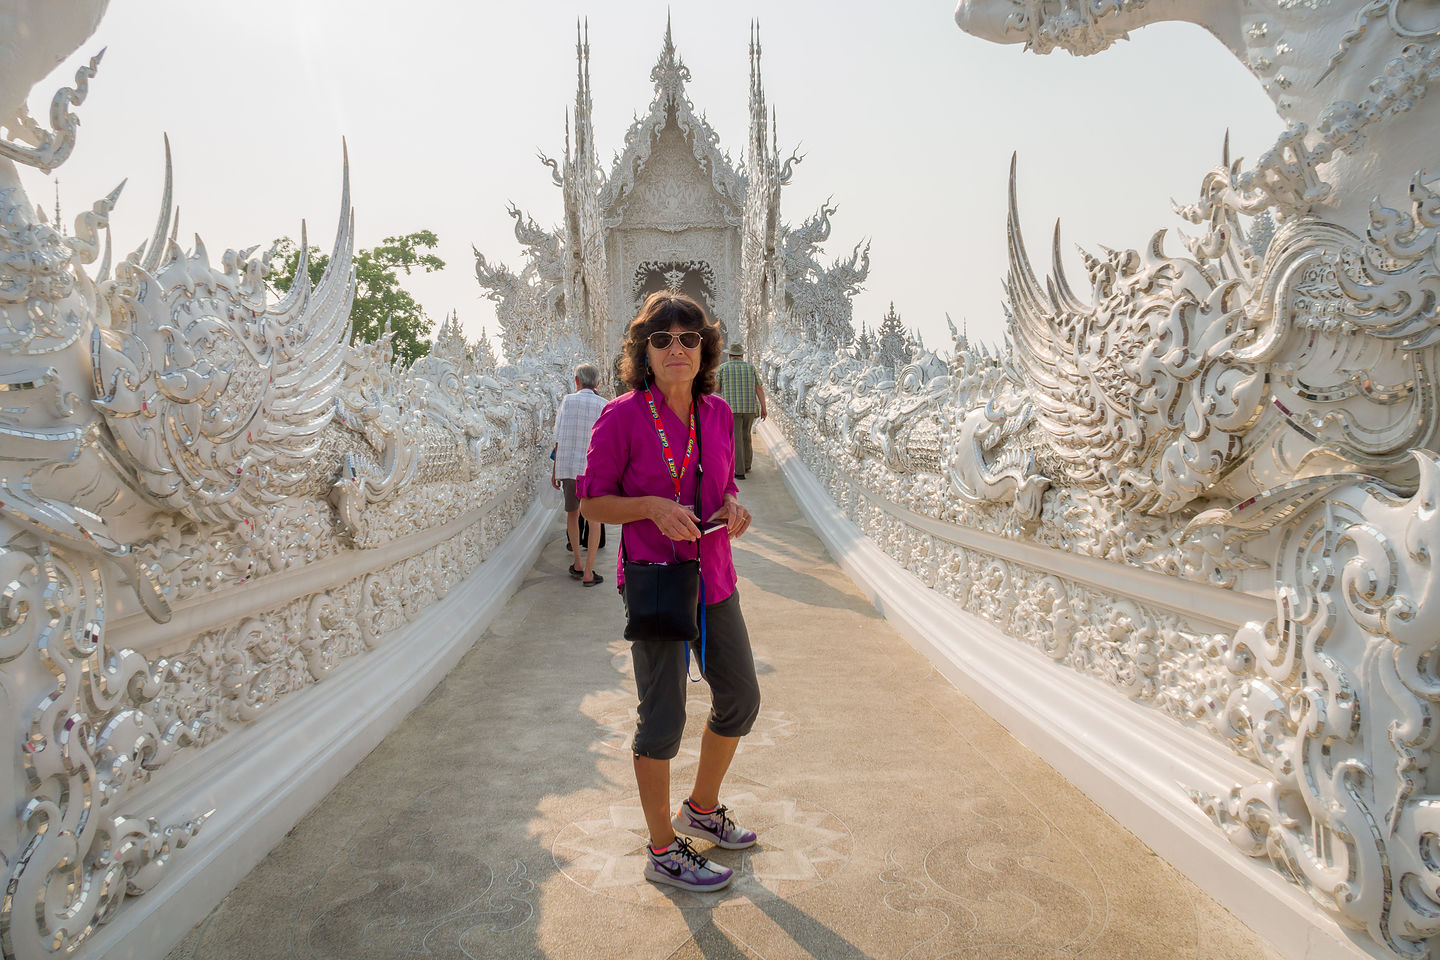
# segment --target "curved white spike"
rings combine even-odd
[[[1155,260],[1160,260],[1165,259],[1164,246],[1164,241],[1169,228],[1159,228],[1151,237],[1147,249],[1149,256]]]
[[[287,323],[303,309],[309,298],[310,286],[308,275],[309,248],[306,222],[302,218],[297,266],[292,284],[286,294],[268,313],[283,324]]]
[[[159,216],[152,237],[147,246],[142,248],[146,252],[141,265],[149,272],[153,272],[160,266],[160,259],[165,249],[165,239],[169,231],[173,197],[173,171],[171,151],[167,132],[164,136],[165,166],[165,179]]]
[[[1019,368],[1044,390],[1057,391],[1061,388],[1052,364],[1057,355],[1052,303],[1037,279],[1025,250],[1019,222],[1016,183],[1016,158],[1012,153],[1007,218],[1007,236],[1010,267],[1004,286],[1008,301],[1007,326]]]
[[[103,212],[103,225],[106,237],[104,252],[97,274],[97,282],[103,282],[109,279],[113,247],[113,239],[109,221],[109,215],[114,209],[123,190],[128,182],[128,178],[123,180],[95,206],[97,212]],[[79,223],[81,218],[77,218],[77,229]]]
[[[342,137],[342,191],[340,217],[337,226],[337,231],[326,276],[336,269],[337,262],[344,261],[344,271],[348,272],[353,250],[353,222],[354,212],[351,202],[348,157],[348,145]],[[326,281],[322,276],[321,284]]]
[[[311,335],[321,337],[325,342],[344,343],[346,327],[349,321],[349,308],[341,309],[342,298],[349,297],[353,284],[353,230],[354,210],[351,204],[348,162],[348,147],[342,138],[342,187],[341,210],[334,242],[326,270],[316,287],[316,295],[329,311],[330,317],[327,329],[314,331]]]
[[[302,325],[299,342],[283,351],[275,372],[276,390],[290,399],[294,411],[311,420],[317,430],[327,421],[333,389],[342,376],[343,346],[347,341],[350,324],[350,305],[353,298],[353,208],[350,203],[348,168],[348,148],[344,148],[342,206],[334,245],[323,275],[312,288],[308,282],[308,248],[303,275],[297,271],[297,279],[304,276],[306,289],[305,300],[299,311],[284,322]]]
[[[1012,153],[1008,190],[1007,235],[1010,275],[1007,285],[1017,309],[1043,312],[1047,305],[1045,293],[1041,287],[1031,265],[1025,247],[1019,221],[1016,182],[1016,171],[1017,155]]]
[[[1053,289],[1058,305],[1068,312],[1079,314],[1089,313],[1091,308],[1076,296],[1068,282],[1063,265],[1061,253],[1061,226],[1058,218],[1054,230],[1052,249],[1052,273],[1054,280]]]
[[[110,227],[107,221],[105,228],[105,233],[106,237],[104,251],[97,275],[97,282],[104,282],[109,279],[112,253],[112,235]]]

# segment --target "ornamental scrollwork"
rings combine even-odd
[[[1288,128],[1249,170],[1228,155],[1204,179],[1199,200],[1176,210],[1204,232],[1182,241],[1189,256],[1168,256],[1161,245],[1085,260],[1094,296],[1075,297],[1057,263],[1049,281],[1037,281],[1011,217],[1011,351],[1027,374],[1009,392],[1038,402],[1038,435],[977,453],[998,465],[1005,451],[1060,452],[1059,469],[1038,471],[1079,500],[1096,495],[1122,506],[1117,529],[1144,511],[1181,532],[1175,573],[1274,597],[1275,613],[1236,630],[1221,661],[1226,675],[1204,698],[1213,729],[1262,771],[1223,797],[1196,791],[1194,799],[1245,853],[1267,858],[1344,923],[1361,929],[1393,956],[1428,956],[1440,931],[1426,775],[1435,746],[1431,713],[1439,692],[1428,675],[1436,634],[1420,626],[1434,590],[1437,412],[1436,197],[1429,173],[1440,138],[1428,92],[1440,75],[1440,27],[1395,0],[1333,4],[1294,3],[1057,5],[1029,0],[963,0],[955,15],[961,27],[985,39],[1091,54],[1149,21],[1178,18],[1202,24],[1237,56],[1270,96]],[[1273,572],[1271,587],[1255,581],[1263,562]],[[1073,457],[1083,446],[1093,469]]]
[[[1238,786],[1223,798],[1196,792],[1194,799],[1242,850],[1269,859],[1316,898],[1399,956],[1419,956],[1440,928],[1436,920],[1436,869],[1431,855],[1430,792],[1426,779],[1435,746],[1434,716],[1440,693],[1429,666],[1438,651],[1433,622],[1440,592],[1432,561],[1439,537],[1440,463],[1430,454],[1416,454],[1421,480],[1413,497],[1398,497],[1378,484],[1344,486],[1302,512],[1283,540],[1276,563],[1281,585],[1275,620],[1237,640],[1237,677],[1243,680],[1225,704],[1223,722],[1264,761],[1271,777]]]
[[[630,285],[630,293],[632,300],[638,301],[640,293],[651,276],[657,274],[663,277],[669,290],[678,290],[685,277],[692,273],[698,275],[707,291],[715,291],[717,286],[714,268],[708,261],[691,259],[687,260],[651,260],[643,261],[637,265],[633,273]]]
[[[693,158],[693,164],[710,183],[706,193],[719,202],[718,211],[726,224],[732,227],[741,226],[747,187],[745,176],[720,149],[718,135],[705,119],[697,114],[684,88],[691,74],[679,56],[668,25],[661,52],[650,77],[655,87],[655,96],[645,116],[636,119],[626,133],[623,150],[616,158],[598,196],[603,225],[610,229],[620,224],[640,180],[672,119]]]
[[[1436,633],[1422,626],[1434,588],[1437,414],[1436,193],[1430,170],[1440,139],[1426,91],[1435,80],[1440,30],[1397,3],[1174,5],[965,0],[956,21],[984,39],[1093,54],[1151,19],[1178,18],[1204,24],[1260,79],[1289,128],[1249,170],[1228,155],[1202,181],[1198,202],[1176,207],[1198,236],[1155,234],[1143,245],[1082,254],[1084,281],[1074,285],[1061,267],[1058,228],[1048,277],[1033,266],[1020,231],[1012,166],[1005,344],[985,347],[952,330],[954,352],[934,364],[916,342],[902,364],[863,327],[858,338],[830,338],[772,310],[764,369],[773,415],[804,462],[863,533],[925,583],[1004,632],[1222,742],[1254,765],[1254,779],[1219,797],[1196,789],[1193,799],[1246,854],[1268,858],[1336,917],[1396,956],[1427,956],[1439,931],[1427,771],[1435,746],[1431,713],[1440,692],[1429,677]],[[1228,593],[1254,615],[1238,627],[1170,604],[1165,581],[1191,580]],[[1094,561],[1163,578],[1133,580],[1129,594],[1076,576]],[[1068,576],[1022,562],[1047,547]],[[823,236],[826,207],[807,231]]]
[[[130,895],[142,893],[157,882],[169,857],[198,832],[207,814],[203,810],[184,822],[165,824],[128,812],[130,796],[182,748],[200,740],[200,720],[157,722],[148,709],[172,671],[166,659],[152,662],[130,650],[112,648],[106,640],[106,587],[95,559],[21,534],[0,548],[0,666],[12,670],[39,665],[53,677],[53,689],[31,711],[22,754],[27,787],[19,814],[22,845],[9,856],[9,881],[0,920],[0,940],[8,956],[29,957],[71,952]]]
[[[45,165],[62,161],[73,145],[75,107],[95,73],[96,57],[52,110],[53,135],[22,121],[7,127],[31,146],[0,149],[0,635],[0,725],[23,777],[0,781],[0,794],[14,818],[0,827],[8,888],[0,907],[0,946],[8,960],[33,960],[75,953],[126,906],[127,898],[154,889],[214,811],[166,799],[175,760],[200,754],[240,727],[265,723],[275,704],[328,680],[343,661],[364,656],[439,602],[511,533],[533,501],[553,411],[576,359],[575,341],[544,341],[538,351],[498,363],[487,342],[467,343],[454,317],[440,328],[429,356],[413,365],[396,364],[387,335],[375,344],[346,342],[354,285],[348,172],[342,167],[341,209],[328,266],[319,283],[308,283],[308,243],[302,226],[298,282],[282,297],[269,288],[270,256],[254,247],[211,255],[200,237],[189,250],[176,237],[170,154],[166,144],[164,198],[149,241],[118,261],[112,256],[109,217],[122,197],[117,187],[66,225],[48,222],[26,198],[11,159]],[[44,5],[26,9],[26,61],[58,63],[90,33],[75,16],[58,25]],[[544,232],[517,215],[517,236],[544,254]],[[201,622],[217,598],[230,619],[188,632],[176,624]],[[292,587],[285,574],[309,574],[310,587],[277,602]],[[2,103],[23,103],[29,90],[5,88]],[[5,63],[0,83],[28,76]],[[347,571],[327,584],[312,571]]]

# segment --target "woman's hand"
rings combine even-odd
[[[726,495],[723,506],[711,516],[710,520],[726,519],[729,535],[733,538],[738,538],[747,530],[751,522],[752,517],[749,511],[741,505],[733,495]]]
[[[651,497],[652,504],[648,515],[663,535],[673,540],[682,541],[697,541],[701,535],[695,516],[690,509],[674,501],[659,497]]]

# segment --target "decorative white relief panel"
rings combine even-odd
[[[8,745],[0,844],[8,885],[0,910],[0,945],[7,960],[32,960],[79,951],[137,895],[155,887],[217,808],[162,821],[151,813],[171,771],[329,677],[344,660],[363,657],[444,598],[514,530],[534,498],[552,416],[575,354],[563,339],[497,370],[478,364],[453,321],[441,327],[428,357],[410,367],[394,363],[389,345],[346,343],[354,280],[348,170],[344,170],[338,226],[325,276],[277,298],[266,285],[270,257],[254,248],[211,256],[202,240],[187,250],[175,240],[168,155],[164,201],[151,239],[125,259],[114,259],[107,217],[121,199],[118,187],[66,226],[48,223],[20,187],[14,160],[52,169],[76,143],[73,107],[83,103],[98,57],[56,96],[48,132],[26,117],[0,119],[25,142],[4,141],[0,156],[0,730]],[[0,70],[4,83],[32,83],[45,72],[20,69],[31,61],[57,63],[78,41],[28,8],[0,19],[31,17],[27,41]],[[546,236],[517,213],[517,235],[543,253]],[[4,90],[4,103],[24,102],[26,87]],[[545,257],[532,268],[545,290]]]
[[[1070,666],[1215,737],[1254,765],[1254,777],[1223,797],[1196,791],[1193,800],[1247,854],[1267,858],[1335,917],[1395,956],[1429,956],[1440,930],[1429,778],[1440,685],[1432,680],[1440,637],[1427,610],[1436,587],[1431,540],[1440,535],[1436,352],[1440,327],[1434,284],[1440,204],[1432,178],[1440,131],[1425,91],[1438,75],[1440,31],[1397,2],[1170,6],[967,0],[956,13],[961,27],[989,39],[1092,54],[1152,18],[1180,17],[1207,25],[1261,80],[1292,127],[1250,171],[1228,162],[1204,177],[1198,202],[1177,209],[1200,233],[1086,256],[1084,283],[1036,275],[1019,230],[1012,170],[1006,345],[995,350],[956,339],[951,359],[928,356],[897,370],[846,347],[847,338],[794,322],[775,325],[763,364],[784,434],[848,516],[894,559],[971,612]],[[1194,584],[1216,598],[1197,609]]]

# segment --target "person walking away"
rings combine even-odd
[[[599,377],[599,370],[593,364],[583,363],[576,367],[574,377],[576,392],[562,398],[556,417],[554,459],[552,467],[552,487],[562,490],[567,518],[567,531],[573,556],[568,571],[571,577],[579,580],[587,587],[603,582],[604,578],[594,573],[594,563],[601,537],[600,531],[591,531],[582,565],[580,534],[580,501],[576,489],[576,478],[584,472],[591,431],[607,402],[595,392]]]
[[[650,296],[628,328],[622,347],[624,381],[632,390],[608,404],[594,427],[584,475],[578,484],[583,512],[590,521],[623,524],[617,578],[623,582],[625,564],[668,563],[700,559],[702,638],[687,643],[657,638],[630,642],[639,703],[636,730],[632,745],[634,769],[650,845],[643,876],[654,882],[697,891],[722,889],[733,880],[733,871],[704,857],[689,840],[696,837],[726,849],[743,849],[756,843],[756,834],[737,825],[718,795],[740,739],[750,731],[759,712],[760,694],[747,629],[741,612],[730,540],[748,530],[752,516],[737,500],[731,410],[715,393],[714,371],[723,345],[718,330],[695,300],[663,290]],[[670,763],[679,751],[685,724],[688,663],[692,652],[711,691],[711,705],[690,794],[673,817],[670,813]]]
[[[767,417],[766,398],[758,372],[754,366],[743,359],[744,345],[737,339],[730,344],[728,361],[720,365],[716,373],[721,396],[730,405],[733,416],[733,440],[737,462],[736,479],[744,479],[753,466],[753,450],[751,432],[757,413],[762,421]]]

